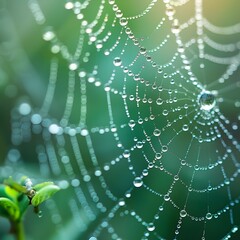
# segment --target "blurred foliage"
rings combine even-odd
[[[66,173],[60,151],[57,146],[61,144],[47,135],[42,129],[51,124],[61,122],[69,90],[69,59],[65,59],[51,53],[52,44],[43,40],[43,35],[46,29],[52,28],[72,54],[81,36],[80,27],[81,20],[76,20],[76,15],[64,8],[65,1],[56,1],[42,0],[38,1],[46,17],[45,27],[37,25],[28,7],[28,1],[10,0],[0,0],[0,117],[1,121],[0,134],[0,177],[2,181],[12,174],[17,180],[23,173],[37,180],[53,179],[64,185],[69,180],[82,177],[71,140],[67,139],[63,144],[71,163],[74,173],[71,177]],[[34,218],[31,212],[27,213],[25,220],[27,236],[31,239],[38,240],[48,237],[52,239],[87,239],[108,215],[101,210],[92,199],[91,188],[97,189],[101,201],[110,209],[117,203],[110,201],[95,175],[96,171],[91,161],[88,145],[82,135],[77,138],[86,169],[91,175],[91,184],[81,178],[82,190],[87,195],[86,199],[96,219],[89,219],[79,199],[80,193],[72,186],[65,189],[65,194],[43,206],[44,221],[36,220],[36,224],[32,223]],[[113,60],[120,55],[123,48],[122,60],[127,67],[134,61],[138,47],[133,44],[126,44],[130,39],[123,38],[110,56],[104,54],[104,49],[96,50],[96,45],[85,39],[83,46],[83,56],[77,70],[86,72],[87,78],[94,77],[104,86],[108,84],[113,70]],[[122,96],[111,92],[111,104],[118,135],[126,149],[130,149],[135,143],[134,138],[143,139],[157,127],[161,130],[167,123],[166,118],[160,118],[160,112],[165,108],[171,110],[172,106],[151,106],[151,110],[157,115],[155,123],[146,120],[144,132],[139,124],[134,131],[127,127],[129,122]],[[134,170],[135,175],[141,175],[143,170],[148,166],[140,150],[132,153],[130,161],[121,162],[112,167],[111,171],[103,173],[108,187],[118,200],[122,198],[128,189],[132,188],[134,177],[129,168]],[[170,22],[160,31],[156,31],[156,26],[166,12],[161,1],[150,13],[127,23],[136,37],[148,50],[159,45],[170,32]],[[104,129],[109,127],[109,108],[105,91],[87,83],[87,126],[94,129]],[[31,114],[43,112],[42,105],[48,88],[52,62],[54,58],[58,59],[58,80],[49,111],[42,117],[47,118],[38,134],[32,134],[33,128],[30,124],[29,115],[19,117],[19,107],[24,102],[32,107]],[[204,0],[204,16],[215,25],[230,26],[239,21],[239,0],[223,1],[210,1]],[[20,219],[29,199],[18,183],[8,180],[1,188],[1,197],[0,202],[3,214],[11,216],[13,220]],[[174,176],[180,168],[180,162],[177,156],[185,156],[192,137],[187,132],[174,139],[173,137],[183,124],[180,120],[172,129],[162,135],[163,142],[173,142],[169,148],[170,154],[164,156],[165,166]],[[95,134],[92,141],[101,169],[122,154],[122,149],[116,146],[116,141],[110,129],[103,134]],[[160,206],[159,197],[150,195],[147,189],[139,188],[127,201],[127,207],[141,213],[143,221],[150,222]],[[207,86],[225,71],[222,65],[205,61],[204,75],[198,65],[204,60],[196,58],[197,46],[186,52],[191,62],[191,66],[197,78]],[[140,87],[136,90],[136,82],[128,78],[124,84],[125,75],[122,70],[116,69],[111,87],[121,93],[126,86],[127,95],[136,97],[136,91],[141,96],[147,96],[155,100],[159,96],[151,89]],[[123,239],[140,239],[146,231],[146,227],[136,222],[130,216],[118,217],[118,220],[113,220],[113,226],[123,235]],[[229,197],[225,192],[221,192],[211,198],[198,199],[193,193],[188,207],[197,215],[205,215],[206,206],[213,205],[217,208],[229,202]],[[159,229],[169,240],[173,238],[179,215],[179,211],[169,205],[165,207],[167,214],[159,220]],[[171,187],[172,175],[160,173],[154,169],[145,180],[145,184],[158,192],[165,193]],[[143,0],[123,1],[115,1],[126,17],[140,14],[152,1]],[[33,187],[37,192],[31,199],[32,206],[38,206],[59,189],[51,183],[44,183]],[[236,111],[232,102],[239,98],[239,89],[235,88],[230,92],[223,93],[223,98],[227,100],[220,106],[221,110],[232,122],[236,120]],[[177,47],[175,39],[171,38],[166,46],[159,51],[153,52],[151,56],[157,64],[162,65],[168,62],[175,53]],[[81,95],[79,91],[82,83],[78,81],[73,89],[74,94],[73,107],[68,124],[74,129],[78,127],[80,116]],[[201,144],[203,151],[198,155],[202,163],[207,165],[210,158],[214,159],[225,151],[220,143]],[[111,5],[105,4],[108,20],[106,29],[112,34],[107,46],[114,46],[122,29],[118,23],[112,28],[115,16]],[[141,72],[141,77],[148,80],[151,84],[155,83],[156,75],[150,63],[146,64],[142,58],[132,67],[132,71]],[[44,163],[45,145],[46,141],[56,151],[61,167],[59,175],[55,173],[47,159]],[[216,179],[222,179],[222,172],[217,172],[213,175],[202,172],[196,179],[195,188],[208,187],[209,182],[215,183]],[[182,23],[194,15],[194,5],[195,1],[191,0],[187,6],[179,7],[176,16]],[[138,119],[139,111],[143,119],[150,114],[149,106],[143,104],[137,109],[135,102],[128,102],[132,119]],[[101,1],[94,0],[91,8],[84,9],[84,19],[90,23],[94,21]],[[217,231],[221,237],[227,228],[232,224],[222,222],[216,224],[217,220],[208,227],[210,239]],[[190,219],[184,223],[183,235],[194,234],[199,237],[204,227],[196,222],[189,229]],[[179,184],[171,197],[182,206],[188,193],[186,189]],[[151,147],[159,148],[159,140],[153,140],[152,146],[143,146],[148,159],[154,159],[155,155]],[[173,75],[176,87],[182,83],[190,93],[195,91],[196,87]],[[222,43],[237,42],[236,36],[214,36],[216,41]],[[195,164],[199,143],[195,143],[189,154],[189,163]],[[181,36],[184,42],[195,37],[195,26]],[[17,142],[12,133],[16,127],[26,136]],[[177,120],[180,114],[184,115],[184,109],[167,117],[169,122]],[[0,237],[7,232],[7,223],[0,219]],[[187,171],[180,177],[184,180],[190,181],[192,172]],[[182,60],[178,58],[175,62],[176,69],[182,69]],[[231,173],[235,166],[224,164],[225,169]],[[103,234],[102,240],[110,239],[107,230]],[[164,81],[164,88],[171,88],[171,82]],[[232,190],[234,197],[239,191],[235,185]],[[189,103],[189,99],[182,98],[182,106]],[[221,91],[221,86],[217,85],[212,89]],[[168,93],[163,93],[162,98],[168,99]],[[22,195],[20,207],[17,199]],[[216,55],[215,50],[207,49],[211,53]],[[230,145],[230,140],[225,138],[226,143]],[[225,220],[229,223],[229,217],[224,216]],[[82,61],[85,56],[89,61]],[[213,149],[220,149],[217,154]],[[234,76],[234,82],[239,80]],[[208,126],[201,131],[207,131]],[[235,132],[235,138],[240,139]],[[97,68],[97,75],[93,74]]]

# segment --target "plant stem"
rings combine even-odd
[[[13,228],[14,229],[13,232],[15,234],[16,238],[16,240],[25,240],[24,231],[23,223],[21,220],[17,222],[12,222]]]

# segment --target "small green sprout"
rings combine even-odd
[[[24,234],[22,222],[23,220],[23,216],[26,211],[27,207],[31,205],[34,207],[34,211],[41,216],[41,212],[39,210],[39,205],[51,197],[61,189],[52,182],[45,182],[37,184],[33,186],[32,182],[29,178],[25,177],[22,178],[19,183],[15,181],[10,177],[4,180],[3,184],[0,184],[0,216],[8,218],[11,224],[12,229],[11,230],[16,236],[17,240],[24,240]]]

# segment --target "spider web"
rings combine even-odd
[[[10,97],[16,84],[22,96],[12,111],[12,147],[1,170],[1,176],[7,175],[20,166],[35,177],[55,179],[64,191],[46,204],[46,219],[53,230],[36,234],[34,228],[28,231],[36,239],[46,237],[56,239],[219,239],[238,238],[240,201],[239,188],[239,159],[240,145],[239,141],[240,101],[239,93],[240,35],[239,17],[234,9],[240,6],[236,1],[227,4],[222,1],[211,3],[200,0],[148,0],[127,2],[110,0],[65,2],[28,0],[23,3],[5,2],[1,15],[10,27],[5,32],[13,37],[2,43],[1,54],[6,64],[4,72],[17,81],[6,87],[6,95]],[[221,10],[219,14],[215,13],[217,4]],[[35,166],[34,175],[31,167]]]

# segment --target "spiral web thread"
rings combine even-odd
[[[52,200],[47,203],[54,229],[60,229],[56,239],[117,239],[229,239],[238,235],[240,201],[239,188],[239,159],[240,145],[239,141],[240,101],[239,93],[240,35],[240,24],[236,20],[227,26],[219,26],[211,22],[205,14],[205,6],[202,0],[193,0],[135,1],[129,2],[109,0],[48,3],[47,1],[28,0],[24,4],[35,21],[34,25],[42,34],[41,43],[48,53],[47,57],[40,56],[49,65],[48,82],[40,75],[41,81],[46,85],[41,105],[34,102],[33,96],[27,101],[21,101],[12,112],[12,140],[14,147],[9,151],[8,158],[19,153],[22,144],[31,140],[36,148],[38,171],[41,176],[54,178],[66,193],[63,197],[64,201]],[[59,17],[61,13],[65,14],[60,27],[50,17],[50,13]],[[62,204],[69,209],[68,214],[63,215]],[[61,32],[61,27],[66,29],[65,33]]]

